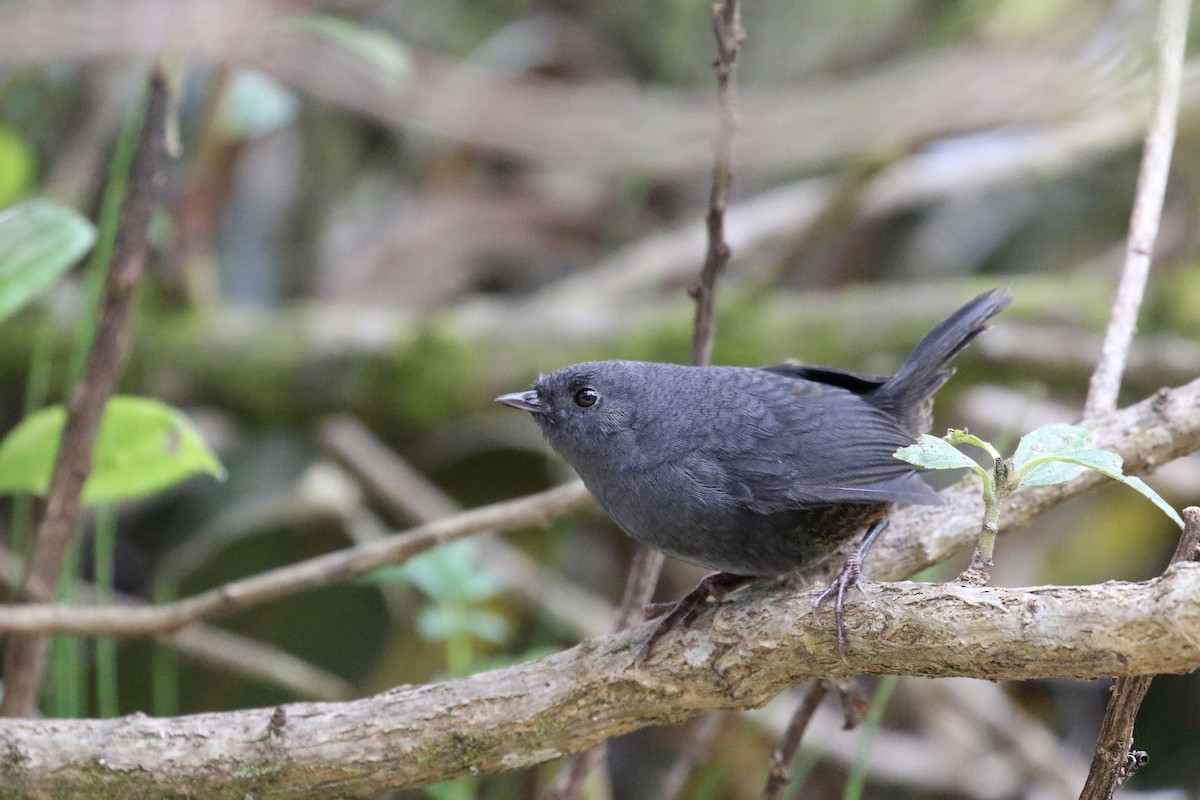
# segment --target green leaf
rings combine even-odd
[[[1025,471],[1016,473],[1016,484],[1023,486],[1044,486],[1067,482],[1082,474],[1086,467],[1055,455],[1032,460],[1027,462]]]
[[[459,636],[469,635],[494,644],[504,644],[511,636],[511,626],[505,618],[493,612],[475,608],[463,608],[454,606],[430,605],[421,609],[416,616],[417,628],[422,637],[429,641],[446,641]]]
[[[95,242],[95,228],[89,221],[71,209],[43,200],[33,200],[22,203],[0,212],[0,323],[51,287]]]
[[[950,429],[943,439],[953,445],[968,444],[978,447],[986,452],[994,460],[1002,459],[1000,453],[992,446],[990,442],[985,441],[963,429]]]
[[[1045,455],[1092,449],[1092,433],[1087,429],[1079,426],[1057,423],[1053,423],[1039,428],[1022,437],[1013,455],[1013,465],[1019,473],[1028,462]]]
[[[371,584],[406,583],[415,587],[434,602],[469,603],[489,599],[501,591],[500,583],[493,573],[476,565],[473,543],[464,540],[452,542],[416,555],[403,564],[381,568],[363,576],[362,581]]]
[[[941,438],[926,434],[921,436],[917,443],[900,449],[893,456],[926,469],[937,470],[966,468],[973,469],[983,477],[986,482],[989,478],[988,473],[982,466]]]
[[[1088,469],[1101,473],[1134,489],[1152,502],[1180,527],[1184,528],[1184,521],[1177,511],[1141,479],[1123,474],[1123,460],[1119,454],[1110,451],[1091,449],[1083,449],[1043,456],[1027,461],[1027,471],[1021,479],[1022,485],[1031,486],[1047,485],[1068,480]]]
[[[182,413],[154,399],[128,396],[113,396],[106,404],[93,454],[93,468],[83,487],[83,502],[91,504],[105,504],[146,496],[166,489],[195,474],[209,474],[224,479],[224,469],[190,422]],[[56,405],[29,415],[0,442],[0,493],[27,492],[44,496],[47,492],[66,417],[64,406]]]

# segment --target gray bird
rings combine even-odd
[[[576,364],[539,377],[531,391],[501,395],[497,402],[530,412],[553,449],[573,467],[608,515],[635,540],[685,561],[719,571],[709,576],[664,619],[646,644],[644,652],[671,627],[691,619],[710,596],[719,598],[755,578],[801,571],[823,563],[848,539],[867,534],[839,576],[814,605],[836,593],[836,619],[839,648],[846,644],[841,605],[846,588],[857,581],[862,558],[898,504],[937,504],[938,496],[920,477],[918,468],[892,455],[930,429],[932,395],[954,372],[946,366],[1010,300],[996,290],[976,297],[929,332],[890,379],[832,368],[784,364],[759,368],[720,366],[701,367],[631,361],[601,361]]]

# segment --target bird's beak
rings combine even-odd
[[[505,394],[496,398],[496,402],[521,410],[527,411],[536,414],[547,414],[547,409],[542,404],[537,391],[530,391]]]

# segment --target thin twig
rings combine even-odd
[[[321,700],[344,700],[356,695],[353,686],[347,681],[273,645],[200,623],[158,637],[159,641],[194,661],[214,669],[235,673],[267,685],[277,686],[299,697]],[[0,582],[9,587],[19,587],[26,570],[23,560],[8,548],[0,547]],[[76,596],[89,601],[97,600],[95,585],[81,580],[75,587]],[[113,598],[119,606],[145,605],[140,598],[118,594]]]
[[[1190,7],[1190,0],[1162,0],[1158,27],[1159,51],[1157,94],[1153,116],[1145,141],[1132,211],[1124,265],[1099,361],[1090,381],[1084,416],[1089,417],[1109,412],[1117,407],[1118,395],[1128,353],[1134,333],[1159,228],[1175,137]]]
[[[0,630],[15,632],[51,632],[122,636],[153,635],[177,630],[199,620],[244,609],[285,596],[355,578],[383,566],[399,563],[436,545],[482,532],[544,525],[550,519],[594,502],[581,482],[575,481],[543,492],[467,511],[378,541],[369,542],[249,576],[177,601],[144,607],[108,607],[53,603],[0,605]]]
[[[729,205],[732,189],[732,144],[736,123],[734,107],[734,71],[739,48],[745,34],[740,23],[740,13],[736,0],[726,0],[714,8],[713,27],[719,54],[714,64],[717,78],[718,127],[714,144],[714,159],[709,204],[706,220],[708,247],[698,283],[691,287],[690,292],[696,302],[691,359],[691,364],[702,365],[710,363],[715,332],[715,297],[718,282],[731,257],[731,250],[725,239],[725,215]]]
[[[39,527],[23,597],[32,602],[44,602],[52,598],[72,535],[79,519],[82,488],[92,466],[92,454],[104,407],[128,361],[127,323],[135,289],[143,272],[149,223],[158,198],[165,152],[165,131],[169,100],[166,80],[156,65],[149,79],[142,127],[130,170],[128,192],[120,210],[118,230],[94,336],[83,377],[68,401],[64,428],[43,518]],[[11,637],[5,649],[3,672],[4,693],[0,705],[0,716],[32,716],[36,711],[49,643],[44,635]]]
[[[698,282],[688,290],[696,303],[690,364],[701,366],[710,363],[715,333],[715,301],[718,279],[730,260],[731,250],[724,236],[725,214],[730,201],[732,176],[732,141],[736,120],[733,109],[733,74],[739,47],[744,35],[740,22],[737,0],[725,0],[713,8],[713,28],[719,53],[714,63],[717,75],[718,128],[714,145],[714,160],[708,212],[706,216],[707,251]],[[617,630],[624,630],[637,624],[652,599],[665,559],[661,552],[639,545],[635,551],[618,616]],[[542,800],[573,800],[586,784],[588,775],[602,760],[604,744],[571,760],[544,795]]]
[[[383,507],[385,513],[394,523],[405,522],[427,523],[461,512],[459,504],[380,440],[357,418],[338,414],[327,418],[320,424],[320,438],[324,446],[361,481],[369,497]],[[502,580],[505,588],[525,598],[550,619],[581,637],[601,635],[613,629],[616,611],[610,602],[579,585],[564,579],[503,539],[488,536],[485,530],[474,543],[478,563],[484,564]]]
[[[1153,674],[1117,677],[1113,684],[1087,778],[1079,800],[1109,800],[1141,762],[1134,756],[1133,743],[1134,724],[1141,704],[1150,686]],[[1200,542],[1200,507],[1188,507],[1182,511],[1186,526],[1167,568],[1176,564],[1195,560]]]
[[[571,800],[579,796],[594,776],[599,774],[606,760],[607,744],[603,742],[570,758],[555,776],[553,782],[540,796],[540,800]],[[611,787],[606,787],[609,791],[604,797],[611,797]]]
[[[777,800],[782,797],[790,779],[792,765],[806,730],[820,704],[831,688],[832,682],[827,679],[818,679],[812,684],[797,708],[774,753],[771,768],[762,795],[763,800]]]
[[[662,553],[640,544],[635,548],[614,630],[623,631],[634,627],[643,619],[646,607],[652,599],[665,558]],[[606,762],[607,743],[603,742],[572,757],[559,772],[551,784],[541,796],[539,800],[574,800],[588,783],[593,773]]]

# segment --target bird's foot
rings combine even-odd
[[[697,617],[706,606],[709,598],[719,601],[735,591],[754,581],[756,577],[723,572],[715,572],[704,577],[693,590],[679,600],[671,603],[656,603],[647,607],[648,616],[665,613],[640,648],[635,663],[641,663],[649,654],[654,646],[660,639],[674,628],[685,626]]]
[[[859,585],[862,572],[862,565],[866,554],[874,542],[889,524],[889,520],[884,519],[871,526],[859,544],[847,559],[837,577],[814,600],[812,604],[813,613],[815,619],[819,610],[831,597],[835,598],[834,609],[835,631],[839,655],[844,662],[847,642],[844,617],[844,602],[846,591],[851,587]]]
[[[844,617],[844,597],[848,588],[858,585],[861,574],[861,559],[857,555],[857,551],[848,558],[839,574],[812,603],[813,614],[815,619],[819,610],[831,597],[835,597],[834,610],[835,630],[839,655],[845,661],[845,651],[847,640]]]

